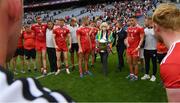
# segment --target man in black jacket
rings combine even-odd
[[[127,32],[124,30],[121,22],[119,22],[116,24],[116,28],[113,34],[114,40],[113,46],[116,46],[118,55],[118,68],[121,72],[121,70],[124,65],[124,61],[123,57],[124,51],[126,47],[124,43],[124,41],[127,36]]]

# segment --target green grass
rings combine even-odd
[[[126,64],[122,71],[123,72],[117,72],[116,69],[118,60],[117,59],[117,55],[112,55],[112,53],[109,57],[109,73],[108,77],[105,77],[102,72],[101,67],[100,59],[97,60],[95,67],[95,69],[89,69],[93,72],[94,76],[87,76],[81,79],[79,76],[78,67],[79,66],[77,66],[75,71],[71,72],[70,76],[66,74],[65,71],[61,72],[58,76],[52,75],[39,79],[42,85],[49,88],[53,90],[61,90],[65,92],[71,96],[75,101],[80,102],[167,102],[167,100],[165,90],[162,85],[160,81],[159,75],[159,71],[158,69],[157,81],[155,82],[145,81],[139,80],[134,82],[130,81],[125,78],[128,74],[128,65]],[[32,77],[36,77],[40,75],[40,73],[35,73],[31,72],[33,73],[20,74],[16,76],[16,78],[29,76]],[[143,76],[143,73],[139,72],[139,77]],[[20,65],[17,66],[20,67]]]

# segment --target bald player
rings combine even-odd
[[[1,92],[0,97],[0,103],[5,103],[14,102],[18,103],[33,102],[41,103],[58,102],[72,102],[72,101],[69,97],[64,95],[64,94],[52,91],[47,90],[49,89],[45,89],[37,82],[38,81],[31,78],[24,78],[15,80],[12,75],[8,70],[3,67],[13,56],[16,49],[18,43],[17,42],[20,35],[21,26],[22,22],[23,6],[23,1],[21,0],[0,0],[0,27],[0,77],[0,88]]]

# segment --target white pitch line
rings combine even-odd
[[[46,75],[42,75],[35,78],[35,79],[39,79],[44,77],[47,76],[54,74],[55,74],[55,72],[51,72]]]
[[[42,75],[35,78],[35,79],[39,79],[44,78],[51,75],[55,74],[55,72],[51,72],[46,75]],[[63,71],[67,68],[63,68],[63,69],[60,70]],[[98,56],[97,59],[100,59],[100,56]],[[75,64],[75,66],[78,66],[78,64]],[[71,68],[72,68],[72,66],[68,67]],[[115,51],[114,53],[116,53]]]
[[[52,75],[56,73],[54,72],[49,72],[51,73],[47,73],[47,75],[42,75],[35,78],[35,79],[39,79]],[[63,71],[67,68],[63,68],[63,69],[60,70]],[[68,68],[72,68],[72,66],[71,66]],[[78,64],[75,64],[76,67]]]
[[[55,72],[51,72],[46,75],[42,75],[35,78],[36,79],[40,79],[51,75],[55,74]],[[67,68],[63,68],[63,69],[60,70],[63,71]],[[101,58],[99,57],[98,55],[97,59]],[[78,66],[78,64],[75,64],[75,66]],[[68,67],[71,68],[72,68],[72,66]]]

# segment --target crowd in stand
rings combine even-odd
[[[79,16],[83,14],[88,12],[90,13],[94,12],[98,12],[99,11],[104,13],[102,15],[98,15],[102,20],[105,19],[111,19],[113,18],[118,20],[122,19],[122,21],[124,21],[129,17],[133,15],[135,15],[139,17],[145,14],[151,9],[155,6],[152,5],[152,2],[149,0],[145,0],[145,2],[143,1],[126,1],[122,2],[122,1],[119,2],[107,3],[92,5],[88,5],[82,10],[80,10],[79,14],[73,15],[75,14],[64,15],[68,17],[70,17],[66,19],[72,18],[71,17]],[[44,21],[53,20],[55,19],[54,16],[59,15],[61,15],[62,12],[66,12],[70,11],[75,8],[70,8],[68,9],[52,11],[46,10],[48,11],[30,12],[26,12],[24,18],[24,23],[34,23],[36,22],[36,18],[37,16],[41,16],[43,20]],[[90,15],[86,15],[89,16],[92,20],[94,17],[94,19],[98,16]],[[109,8],[107,6],[113,6]],[[81,19],[83,18],[78,18]]]

